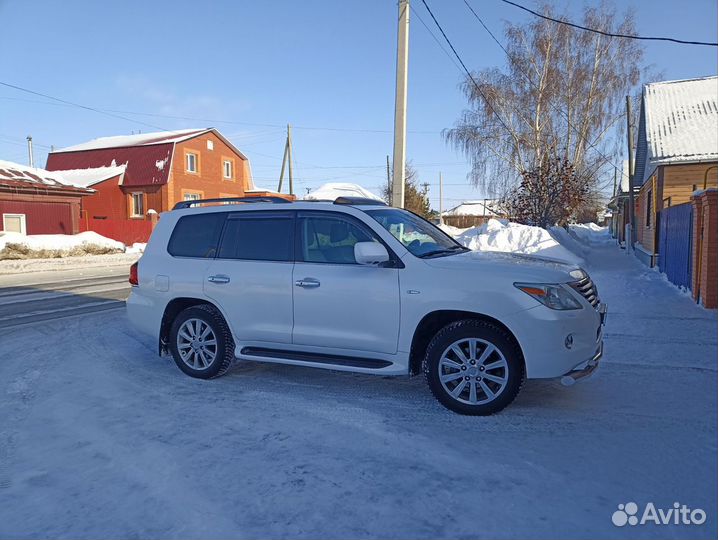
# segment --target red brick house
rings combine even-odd
[[[80,214],[81,198],[93,194],[94,190],[70,184],[61,174],[0,160],[0,231],[17,232],[23,234],[75,234],[80,232]]]
[[[158,213],[170,210],[179,200],[268,194],[260,190],[256,190],[252,181],[249,159],[214,128],[207,128],[99,138],[85,143],[54,151],[48,155],[47,170],[60,172],[72,181],[94,189],[96,193],[82,200],[82,214],[85,227],[124,242],[145,241],[151,229],[152,210]]]

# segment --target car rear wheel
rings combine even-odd
[[[178,314],[171,327],[169,343],[173,358],[178,367],[186,374],[196,378],[208,379],[224,375],[231,365],[234,354],[234,343],[229,329],[222,315],[213,305],[199,305],[185,309]]]
[[[468,415],[490,415],[503,409],[515,399],[525,379],[525,372],[521,352],[512,337],[500,327],[483,321],[470,319],[451,323],[437,333],[428,346],[423,365],[428,385],[439,402],[452,411]]]

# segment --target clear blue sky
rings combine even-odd
[[[167,129],[214,126],[231,139],[251,160],[255,181],[261,187],[276,188],[284,141],[283,124],[293,123],[296,188],[298,194],[327,181],[351,181],[377,191],[385,181],[385,156],[392,153],[392,141],[396,37],[396,4],[395,0],[217,1],[45,1],[0,0],[0,77],[2,81],[92,107],[115,110],[133,122],[63,105],[0,86],[0,158],[26,163],[25,137],[31,133],[36,144],[36,165],[44,165],[49,146],[63,147],[103,136],[155,130],[141,122]],[[407,155],[431,187],[432,204],[438,208],[438,172],[444,172],[446,208],[464,199],[483,197],[466,179],[469,168],[464,157],[446,145],[438,132],[452,125],[466,103],[458,88],[460,74],[415,15],[411,20]],[[626,0],[616,4],[634,9],[638,15],[639,33],[716,42],[716,0]],[[430,5],[470,69],[504,65],[504,55],[459,0],[430,0]],[[645,60],[669,80],[717,74],[717,49],[648,42]],[[489,27],[501,37],[504,21],[524,21],[531,16],[496,0],[470,0]],[[412,7],[429,26],[432,22],[419,0],[412,0]],[[556,4],[577,15],[582,3],[563,1]],[[181,120],[141,115],[137,112],[208,120]],[[525,5],[535,7],[535,0],[522,0]]]

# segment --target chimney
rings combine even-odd
[[[28,135],[27,137],[29,162],[30,167],[34,167],[33,147],[32,142],[32,136]]]

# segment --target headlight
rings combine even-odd
[[[514,283],[516,287],[551,309],[558,310],[567,310],[582,309],[581,305],[571,293],[558,284],[536,284]]]

